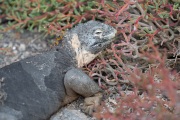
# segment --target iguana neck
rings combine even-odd
[[[73,63],[73,65],[79,68],[79,67],[83,67],[83,66],[88,64],[89,63],[96,57],[97,57],[98,54],[93,54],[84,49],[84,48],[79,40],[78,36],[75,32],[74,34],[66,34],[66,35],[59,45],[57,46],[56,46],[55,50],[58,49],[62,50],[63,54],[67,55],[68,57],[69,55]]]
[[[51,51],[54,53],[55,53],[55,57],[56,57],[54,61],[55,63],[56,61],[56,64],[60,63],[61,65],[63,61],[64,64],[68,64],[68,66],[72,66],[77,67],[77,62],[74,56],[75,56],[75,53],[72,48],[67,42],[68,41],[64,40],[60,42],[58,46],[55,46],[54,49],[53,47]]]

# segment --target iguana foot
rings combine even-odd
[[[85,97],[85,103],[83,108],[85,111],[85,113],[87,113],[91,115],[95,107],[97,107],[100,103],[101,97],[102,99],[102,94],[100,92],[102,91],[96,83],[87,75],[79,69],[75,68],[71,68],[73,69],[68,70],[65,76],[64,81],[65,86],[66,90],[66,93],[69,97],[68,101],[71,101],[75,100],[71,98],[75,98],[72,96],[80,95],[84,97]],[[66,101],[65,99],[64,101]]]
[[[92,115],[93,111],[95,111],[95,107],[96,109],[100,104],[100,102],[102,98],[102,93],[98,93],[93,96],[95,97],[89,97],[85,98],[84,103],[83,107],[82,105],[82,110],[87,114]]]

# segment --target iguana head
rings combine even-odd
[[[68,32],[68,36],[71,36],[69,41],[68,39],[68,41],[72,47],[73,51],[75,51],[75,57],[77,61],[78,65],[76,66],[81,67],[90,62],[105,48],[113,41],[113,37],[114,38],[117,31],[113,27],[103,23],[95,21],[89,21],[89,22],[82,24],[80,24],[75,27]]]

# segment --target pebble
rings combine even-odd
[[[63,111],[57,113],[55,116],[51,117],[51,119],[49,120],[89,120],[85,114],[77,110],[65,109],[63,109]]]
[[[26,50],[26,48],[25,44],[20,44],[19,48],[18,48],[20,52],[21,50],[21,52]]]

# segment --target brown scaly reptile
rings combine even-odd
[[[95,21],[88,21],[90,22],[80,24],[68,31],[66,33],[62,41],[56,46],[50,50],[40,54],[27,58],[11,64],[0,69],[0,76],[1,80],[0,85],[0,120],[44,120],[48,119],[55,113],[63,106],[77,99],[80,95],[85,97],[85,111],[90,114],[91,114],[94,108],[99,105],[99,103],[102,97],[101,90],[96,83],[92,80],[83,72],[79,68],[89,63],[105,48],[112,42],[112,38],[115,38],[116,30],[112,27],[103,23]]]

